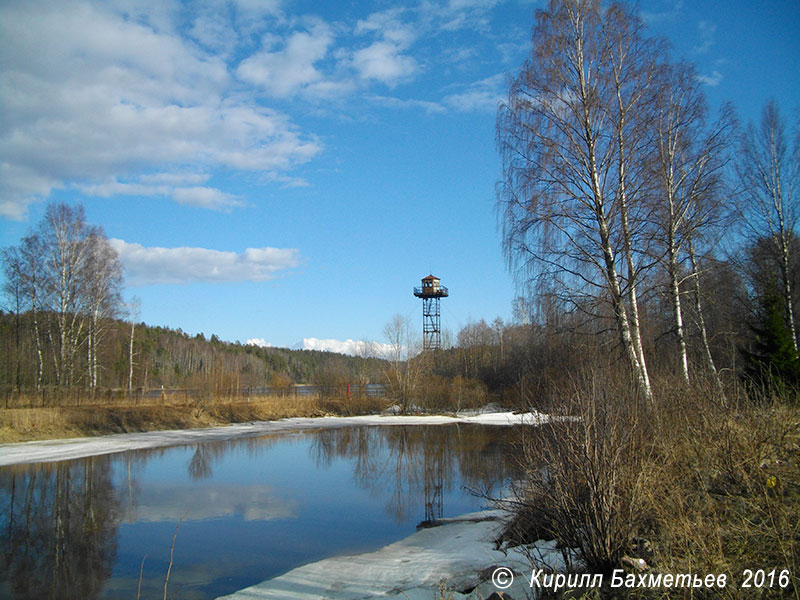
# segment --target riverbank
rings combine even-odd
[[[293,569],[285,574],[222,597],[217,600],[309,600],[323,598],[330,600],[353,600],[370,597],[393,598],[408,600],[475,600],[487,598],[498,589],[492,579],[494,573],[500,585],[511,584],[504,590],[515,598],[526,598],[530,592],[530,559],[527,547],[499,549],[495,543],[508,515],[501,510],[487,510],[440,521],[437,526],[420,530],[406,538],[373,552],[357,555],[333,557]],[[554,543],[537,544],[537,559],[555,565],[562,561]],[[502,567],[511,571],[496,571]],[[513,584],[509,576],[509,572],[513,573]]]
[[[36,407],[6,407],[0,411],[0,444],[38,440],[71,438],[113,434],[210,427],[255,421],[268,421],[292,417],[318,417],[332,414],[346,416],[378,413],[386,407],[386,400],[382,398],[361,397],[343,398],[335,397],[280,395],[272,395],[234,401],[210,399],[206,401],[172,403],[168,399],[155,404],[119,403],[87,403],[83,405]]]
[[[452,416],[371,415],[348,417],[297,417],[278,420],[250,422],[216,427],[115,434],[93,437],[47,440],[0,444],[0,466],[40,462],[51,462],[135,450],[197,443],[206,441],[263,435],[278,432],[374,425],[441,425],[459,423],[470,423],[501,426],[525,424],[540,424],[546,421],[547,417],[538,413],[523,413],[501,412],[483,413],[476,411],[468,411]]]

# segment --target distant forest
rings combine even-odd
[[[103,341],[98,347],[99,380],[98,390],[127,390],[130,379],[132,390],[166,388],[201,389],[218,394],[230,394],[246,388],[268,387],[283,388],[299,383],[333,386],[348,383],[373,383],[383,381],[387,361],[370,357],[355,357],[329,352],[266,347],[225,342],[212,334],[209,340],[202,333],[192,336],[180,330],[136,324],[115,319],[103,324]],[[16,314],[0,311],[0,385],[6,390],[35,390],[37,386],[38,365],[32,313]],[[85,388],[89,372],[86,343],[74,361],[73,387]],[[43,385],[51,384],[55,379],[54,360],[44,359]],[[131,371],[131,346],[134,351]],[[48,315],[40,316],[40,320],[48,320]]]

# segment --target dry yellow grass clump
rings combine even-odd
[[[25,407],[0,409],[0,443],[158,430],[196,428],[259,420],[273,420],[291,417],[311,417],[329,415],[349,415],[374,413],[386,408],[387,401],[382,398],[341,398],[335,397],[276,395],[254,397],[246,400],[212,399],[197,400],[180,403],[124,404],[119,402],[37,408]]]
[[[608,583],[613,570],[644,566],[648,574],[674,574],[725,575],[727,586],[699,589],[637,586],[617,589],[572,590],[542,597],[731,598],[800,598],[800,410],[794,398],[745,395],[723,397],[709,389],[672,387],[650,403],[638,396],[632,387],[591,376],[563,393],[561,408],[570,418],[530,431],[522,449],[529,476],[512,503],[517,515],[506,534],[512,543],[556,538],[564,548],[574,548],[581,560],[570,563],[567,569],[605,574]],[[752,578],[759,569],[774,575],[768,584]]]

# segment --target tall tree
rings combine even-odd
[[[648,262],[646,250],[650,242],[650,233],[646,216],[648,177],[645,169],[652,142],[651,122],[653,90],[656,81],[660,80],[663,69],[661,57],[666,50],[664,43],[644,36],[644,23],[622,4],[612,4],[604,15],[603,34],[608,41],[611,67],[613,94],[610,113],[616,133],[617,157],[617,199],[620,215],[620,233],[626,270],[627,296],[630,309],[632,342],[639,361],[642,379],[649,396],[650,386],[643,341],[639,302],[639,279],[643,268],[642,257]]]
[[[696,248],[707,235],[707,231],[724,219],[725,207],[721,200],[722,171],[727,161],[726,154],[733,125],[732,109],[725,105],[718,121],[710,126],[706,123],[708,108],[695,71],[691,65],[681,63],[663,68],[656,100],[656,117],[653,121],[654,141],[653,179],[655,183],[652,208],[656,230],[656,247],[667,274],[673,326],[678,345],[679,369],[685,384],[690,382],[686,329],[683,316],[681,285],[685,276],[693,277],[695,285],[695,304],[701,336],[708,350],[698,287]],[[710,352],[706,352],[710,370],[717,376]],[[689,268],[683,263],[689,258]]]
[[[772,249],[780,265],[781,295],[794,350],[798,352],[798,335],[792,303],[792,283],[790,275],[791,239],[797,232],[798,220],[800,216],[800,203],[796,197],[798,184],[800,180],[800,139],[796,138],[792,149],[786,133],[786,126],[775,101],[769,101],[763,109],[760,123],[757,128],[751,123],[740,139],[738,173],[745,199],[743,221],[750,229],[755,239],[763,237],[770,240]]]
[[[14,364],[8,366],[14,370],[14,385],[17,391],[21,391],[21,351],[21,330],[20,316],[22,312],[24,302],[23,261],[19,249],[15,247],[3,248],[0,258],[5,276],[3,291],[10,304],[14,317],[14,351],[9,358]]]
[[[759,304],[755,323],[751,326],[755,338],[751,349],[743,351],[745,362],[744,372],[747,379],[766,390],[775,391],[782,394],[792,390],[797,390],[800,385],[800,358],[793,346],[791,333],[786,323],[784,302],[782,294],[778,292],[777,286],[769,282],[757,298]]]
[[[44,300],[39,298],[45,293],[41,290],[42,273],[43,267],[41,258],[43,253],[39,237],[31,233],[23,239],[19,248],[21,285],[26,298],[27,306],[31,312],[33,333],[37,359],[36,390],[40,389],[44,382],[44,350],[42,340],[40,322],[40,307],[44,304]]]
[[[87,342],[88,358],[88,388],[94,392],[99,385],[98,365],[98,348],[106,332],[110,320],[118,315],[121,306],[122,268],[117,254],[100,229],[94,229],[87,239],[89,260],[86,276],[87,280],[86,285],[88,317],[88,338]]]
[[[607,9],[597,0],[551,0],[547,10],[537,12],[533,38],[533,53],[511,85],[508,100],[501,106],[498,118],[498,144],[503,161],[503,178],[498,191],[498,207],[503,219],[504,249],[512,267],[532,269],[534,277],[558,284],[567,300],[580,307],[608,299],[624,354],[644,396],[653,397],[642,346],[635,285],[639,270],[636,261],[637,236],[646,233],[638,200],[642,172],[634,167],[646,151],[643,128],[647,121],[650,90],[662,52],[661,46],[642,39],[642,24],[630,10],[616,3]]]
[[[53,382],[60,387],[75,385],[75,368],[79,350],[85,346],[87,359],[87,386],[93,390],[98,381],[98,345],[104,333],[103,320],[115,316],[121,301],[122,270],[117,256],[101,229],[87,225],[83,206],[74,207],[64,204],[51,204],[47,208],[43,219],[13,252],[18,270],[15,276],[25,298],[26,308],[31,311],[38,362],[37,387],[43,383],[45,374],[44,349],[49,346],[52,363]]]
[[[39,258],[42,276],[40,281],[47,307],[54,318],[55,333],[49,328],[47,333],[51,341],[55,381],[58,386],[69,386],[73,384],[73,367],[81,339],[85,333],[86,315],[88,307],[86,291],[90,264],[90,247],[87,240],[93,232],[86,223],[83,207],[74,208],[65,204],[50,204],[47,209],[44,218],[34,234],[39,240],[41,254]]]
[[[399,400],[401,409],[403,413],[407,412],[416,396],[420,379],[427,370],[431,352],[420,352],[420,340],[413,334],[410,320],[405,315],[397,314],[384,326],[384,335],[388,343],[388,351],[384,357],[390,362],[386,378],[390,386],[392,396]]]
[[[131,327],[130,332],[128,354],[128,367],[127,390],[129,396],[133,390],[134,359],[135,357],[134,349],[135,331],[135,326],[136,320],[139,316],[141,302],[138,297],[134,297],[126,305],[130,318]]]

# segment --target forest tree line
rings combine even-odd
[[[326,386],[336,386],[348,383],[362,384],[382,381],[386,364],[381,358],[350,356],[324,351],[263,347],[222,341],[213,333],[208,339],[202,332],[192,336],[180,330],[129,322],[118,319],[110,319],[102,325],[104,334],[98,351],[99,377],[100,385],[96,391],[135,392],[162,388],[195,390],[218,396],[236,395],[244,390],[258,388],[288,389],[292,385],[305,383]],[[32,333],[35,329],[31,311],[21,315],[0,311],[0,384],[6,392],[35,392],[38,375],[35,342]],[[86,386],[81,387],[88,375],[87,354],[80,353],[74,365],[76,372],[74,391],[92,391]],[[44,386],[53,387],[53,366],[44,363]],[[135,344],[130,343],[132,330]],[[133,362],[129,357],[133,347]]]

